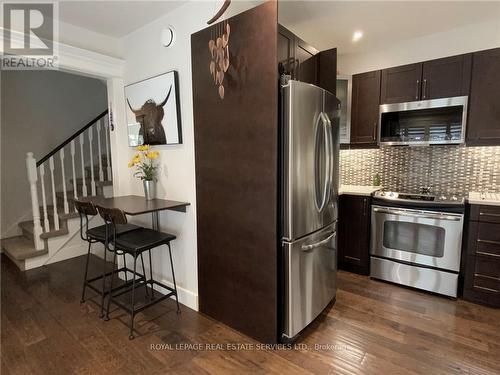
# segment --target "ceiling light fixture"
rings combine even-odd
[[[361,31],[355,31],[352,38],[352,41],[355,42],[359,41],[363,36],[363,32]]]

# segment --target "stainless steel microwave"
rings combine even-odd
[[[379,118],[379,128],[378,141],[380,145],[420,145],[443,144],[464,144],[466,127],[468,96],[448,98],[380,105]]]

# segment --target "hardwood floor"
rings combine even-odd
[[[339,271],[337,302],[307,329],[297,348],[276,350],[259,348],[260,344],[225,326],[183,306],[181,315],[176,314],[174,301],[167,301],[139,314],[136,320],[138,338],[128,341],[127,315],[115,307],[108,322],[98,319],[98,306],[90,300],[81,306],[79,299],[84,258],[80,257],[23,273],[19,272],[9,260],[2,258],[1,277],[1,374],[113,374],[208,373],[212,374],[239,373],[389,374],[500,374],[500,311],[460,300],[456,301],[372,280],[366,277]],[[92,260],[91,268],[99,265],[97,258]],[[237,351],[236,344],[247,345]]]

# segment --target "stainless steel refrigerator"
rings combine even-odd
[[[282,341],[291,340],[320,314],[325,307],[336,297],[338,193],[339,177],[339,113],[340,103],[334,95],[316,86],[302,82],[291,80],[281,88],[281,198],[282,236],[281,241],[283,294]]]

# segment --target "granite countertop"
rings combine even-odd
[[[376,191],[382,189],[382,186],[368,186],[346,185],[341,185],[339,191],[339,195],[345,194],[347,195],[351,195],[370,196]]]
[[[487,193],[473,192],[469,192],[467,200],[469,204],[495,205],[496,205],[500,206],[500,193]]]

